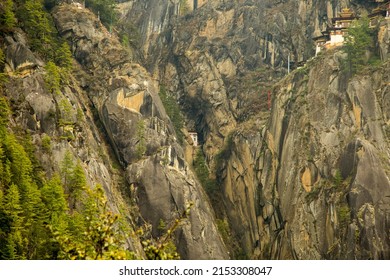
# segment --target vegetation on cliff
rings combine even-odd
[[[88,184],[84,169],[85,165],[70,151],[66,152],[60,167],[52,169],[58,171],[51,174],[47,174],[36,156],[38,149],[45,152],[48,156],[52,155],[53,144],[67,143],[70,139],[59,137],[53,139],[44,133],[40,146],[32,143],[32,138],[23,124],[16,124],[9,103],[11,100],[13,108],[18,108],[6,82],[15,82],[18,78],[8,76],[4,71],[5,56],[2,44],[0,46],[0,259],[133,259],[137,258],[168,259],[179,257],[172,242],[172,234],[185,217],[180,215],[174,224],[166,229],[162,239],[157,239],[129,225],[124,229],[122,225],[126,223],[125,218],[112,211],[102,186],[98,185],[92,186]],[[50,15],[43,6],[49,1],[20,0],[1,2],[0,30],[1,44],[4,42],[5,34],[13,36],[18,26],[26,33],[28,41],[26,45],[32,49],[36,55],[43,59],[46,66],[38,71],[44,80],[42,91],[50,92],[59,112],[53,114],[52,122],[58,121],[59,126],[54,124],[54,130],[73,123],[73,107],[63,91],[69,80],[74,80],[72,70],[73,60],[69,45],[59,37]],[[130,250],[127,244],[128,240],[144,241],[143,252]],[[90,1],[104,5],[112,1]],[[103,18],[107,15],[102,13]]]
[[[357,20],[355,20],[348,29],[348,33],[345,37],[345,41],[343,45],[343,49],[347,56],[345,63],[345,65],[351,75],[357,72],[362,69],[362,67],[368,63],[368,57],[367,52],[373,47],[374,37],[374,30],[370,29],[369,22],[369,18],[364,17]]]

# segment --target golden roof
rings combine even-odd
[[[347,8],[343,8],[341,12],[339,13],[339,17],[344,18],[349,18],[354,16],[354,12],[352,11],[350,10],[352,9]]]

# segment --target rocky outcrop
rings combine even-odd
[[[166,221],[170,221],[185,210],[187,204],[192,203],[191,213],[189,218],[175,234],[177,242],[178,251],[181,256],[185,256],[190,259],[203,259],[207,258],[218,259],[228,257],[221,243],[219,234],[216,228],[213,224],[214,218],[211,212],[207,196],[203,191],[201,186],[194,177],[186,164],[182,159],[182,155],[177,155],[175,149],[171,146],[157,155],[148,158],[131,165],[127,169],[127,175],[129,183],[136,185],[136,192],[138,193],[140,209],[144,217],[154,225],[158,225],[161,220]],[[154,227],[154,233],[158,234],[158,228]]]
[[[382,60],[386,60],[389,59],[390,55],[390,31],[389,33],[390,27],[390,20],[388,17],[387,19],[381,22],[379,26],[378,37],[378,44],[380,55]]]
[[[266,96],[273,83],[287,72],[288,55],[293,62],[292,67],[310,58],[313,54],[312,37],[320,34],[328,22],[343,7],[348,5],[350,1],[209,1],[204,5],[185,15],[180,14],[179,1],[133,1],[128,13],[127,18],[132,20],[138,28],[141,35],[140,44],[143,49],[147,67],[160,82],[176,97],[187,117],[187,127],[198,132],[210,166],[214,166],[214,157],[223,146],[224,141],[237,122],[244,121],[257,112],[267,109]],[[264,97],[261,102],[256,101],[259,95]]]
[[[201,143],[211,169],[218,167],[216,172],[224,197],[223,203],[234,234],[247,255],[254,258],[284,258],[307,259],[332,258],[389,258],[389,234],[384,229],[388,224],[388,199],[385,194],[379,198],[378,193],[387,194],[389,186],[388,171],[388,75],[385,68],[367,70],[372,78],[362,75],[349,80],[341,70],[342,55],[336,52],[310,62],[275,86],[286,73],[289,55],[294,69],[308,60],[315,54],[311,37],[320,35],[330,20],[344,7],[350,7],[357,12],[363,12],[373,3],[345,1],[311,1],[213,1],[184,16],[179,14],[172,1],[134,1],[129,13],[142,31],[142,42],[147,68],[176,97],[186,116],[186,127],[199,133]],[[382,59],[388,56],[388,41],[387,22],[383,22],[378,36]],[[274,102],[268,123],[267,93],[272,92]]]
[[[122,192],[125,188],[123,184],[123,175],[118,172],[116,160],[112,156],[112,151],[103,135],[95,124],[93,113],[90,109],[87,95],[73,75],[69,73],[67,83],[62,85],[60,91],[53,93],[48,90],[46,80],[49,78],[44,67],[44,63],[30,48],[22,30],[16,30],[4,37],[6,54],[5,67],[9,78],[4,91],[10,101],[13,111],[11,122],[11,127],[18,131],[18,135],[28,135],[31,140],[34,153],[39,161],[39,172],[44,172],[48,178],[60,173],[65,154],[69,153],[74,163],[78,162],[82,166],[88,184],[92,189],[98,184],[102,186],[108,199],[110,209],[115,213],[121,213],[129,231],[122,234],[127,238],[126,247],[135,252],[138,256],[143,257],[143,250],[139,239],[135,234],[135,219],[138,215],[134,210],[132,214],[129,209],[133,207],[131,200],[123,197]]]
[[[335,258],[340,259],[390,259],[390,247],[388,231],[389,217],[388,213],[390,205],[388,108],[389,88],[388,62],[378,69],[367,70],[367,74],[358,75],[348,80],[340,69],[342,56],[339,51],[316,59],[287,77],[276,86],[269,123],[258,130],[257,126],[234,134],[232,152],[220,171],[223,183],[223,190],[232,224],[238,236],[244,236],[241,243],[249,255],[262,258],[309,259]],[[246,230],[237,230],[241,221],[246,221]]]
[[[195,180],[184,159],[182,148],[176,142],[175,133],[158,96],[156,86],[144,68],[131,61],[131,57],[121,45],[114,35],[108,33],[93,14],[85,9],[80,9],[67,5],[60,5],[52,12],[60,34],[70,42],[73,54],[86,73],[83,84],[93,105],[96,110],[115,151],[126,171],[128,182],[135,189],[136,199],[139,203],[142,216],[152,224],[154,234],[158,233],[157,229],[160,221],[169,222],[177,217],[185,208],[188,201],[196,204],[192,209],[189,223],[183,226],[177,235],[176,241],[182,258],[197,259],[223,259],[228,257],[222,241],[215,226],[212,210],[199,184]]]
[[[15,38],[9,37],[11,36],[6,37],[7,42],[6,61],[7,61],[5,71],[8,75],[13,76],[20,76],[18,77],[26,76],[32,73],[38,66],[42,66],[44,65],[42,61],[36,57],[26,45],[26,39],[22,32],[15,32]]]

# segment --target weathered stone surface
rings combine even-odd
[[[66,153],[70,153],[74,163],[78,162],[82,167],[86,177],[87,183],[92,189],[98,184],[104,188],[108,201],[108,207],[115,213],[122,212],[123,220],[128,222],[128,228],[130,232],[126,233],[126,248],[135,252],[139,257],[144,257],[141,243],[136,235],[130,234],[136,230],[132,220],[138,213],[130,213],[129,199],[123,198],[121,193],[124,188],[123,183],[123,176],[114,167],[116,163],[111,156],[112,152],[105,138],[94,122],[93,114],[90,109],[87,95],[73,75],[77,72],[70,73],[66,84],[62,84],[60,90],[55,93],[49,92],[45,81],[47,77],[44,68],[44,64],[30,48],[23,32],[18,30],[8,36],[5,42],[6,66],[9,76],[8,80],[3,91],[10,101],[13,111],[10,121],[11,127],[17,130],[19,135],[29,135],[34,146],[35,155],[40,162],[40,166],[49,178],[61,172],[61,167]]]
[[[387,129],[383,124],[388,122],[387,105],[383,105],[383,98],[388,90],[387,84],[389,80],[387,69],[389,62],[369,75],[356,75],[344,85],[345,80],[339,66],[339,55],[330,53],[317,59],[302,70],[295,71],[276,86],[270,120],[266,127],[266,132],[256,132],[252,127],[243,134],[234,134],[232,153],[225,163],[222,173],[225,200],[229,202],[227,211],[237,236],[246,236],[240,241],[247,253],[255,257],[311,259],[326,258],[359,258],[386,259],[390,257],[388,233],[384,228],[389,224],[390,191],[389,170],[389,141]],[[244,234],[238,226],[241,220],[250,226]],[[258,135],[249,141],[247,133]],[[358,105],[360,109],[358,116],[355,111]],[[248,153],[248,146],[254,148]]]
[[[17,32],[11,36],[6,36],[7,46],[7,50],[5,56],[5,60],[6,64],[5,67],[5,71],[10,75],[26,76],[30,74],[38,67],[44,65],[42,61],[36,57],[28,47],[27,47],[25,38],[23,38],[23,33]]]
[[[185,256],[190,259],[220,259],[228,257],[221,240],[215,227],[210,223],[215,219],[210,211],[208,202],[200,184],[198,183],[189,170],[185,162],[177,155],[175,149],[179,148],[170,146],[158,154],[131,165],[127,168],[128,182],[137,186],[136,191],[139,198],[139,206],[144,218],[148,220],[153,226],[154,233],[158,234],[158,227],[160,220],[167,221],[171,221],[177,218],[185,210],[186,204],[193,203],[189,219],[183,224],[175,235],[177,240],[176,244],[180,255]]]
[[[274,88],[277,79],[286,74],[288,55],[294,64],[313,57],[312,37],[320,35],[330,19],[336,16],[341,9],[350,5],[350,1],[212,1],[194,12],[182,17],[177,13],[177,2],[165,1],[134,1],[127,18],[137,17],[136,24],[142,31],[141,43],[148,68],[176,97],[186,115],[188,127],[198,132],[211,169],[216,154],[223,148],[232,132],[232,146],[216,173],[222,184],[226,212],[235,235],[247,255],[256,258],[389,258],[388,233],[379,226],[368,225],[369,220],[380,220],[381,225],[388,225],[387,201],[380,201],[375,195],[376,191],[384,192],[388,189],[389,125],[389,83],[388,62],[383,68],[349,80],[341,70],[341,61],[346,56],[340,52],[329,53],[325,58],[318,58],[280,82],[272,92],[273,102],[269,122],[265,124],[267,117],[267,92]],[[382,23],[378,44],[384,61],[389,51],[387,23]],[[356,11],[363,12],[369,3],[353,6]],[[355,213],[365,205],[361,211],[365,222],[359,222]],[[364,181],[355,195],[356,181]],[[375,178],[368,176],[374,165],[377,170],[374,174]],[[367,240],[375,236],[375,245]],[[364,223],[370,228],[366,236]],[[368,171],[363,175],[364,168]]]
[[[61,5],[52,12],[58,29],[61,35],[68,39],[75,57],[89,76],[90,82],[85,85],[90,99],[96,109],[118,157],[122,164],[128,171],[128,182],[137,189],[136,193],[142,216],[152,224],[154,236],[158,234],[158,226],[161,219],[168,223],[177,217],[177,211],[184,209],[187,202],[194,202],[196,206],[191,211],[190,221],[183,226],[175,241],[183,258],[200,259],[223,259],[228,258],[225,247],[219,236],[211,208],[203,192],[185,163],[183,150],[176,142],[175,133],[159,97],[154,83],[145,69],[132,61],[129,55],[121,45],[115,36],[111,36],[92,13],[85,9],[77,9],[67,5]],[[164,157],[157,160],[158,155],[165,152]],[[169,167],[160,162],[168,162]]]

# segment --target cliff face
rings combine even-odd
[[[229,225],[222,229],[246,257],[281,259],[390,259],[390,161],[390,128],[389,20],[381,24],[377,45],[382,61],[382,66],[368,67],[362,72],[350,78],[342,69],[343,53],[337,49],[310,60],[314,51],[311,38],[319,34],[328,21],[342,8],[353,3],[349,1],[290,0],[278,1],[198,1],[198,9],[187,11],[182,1],[133,0],[120,4],[121,20],[132,22],[139,30],[139,54],[122,46],[115,35],[109,33],[89,10],[66,4],[57,6],[52,12],[59,34],[69,42],[75,61],[69,81],[58,94],[49,93],[45,84],[44,62],[30,50],[26,39],[20,30],[5,37],[6,70],[10,77],[6,92],[15,111],[12,122],[30,132],[41,162],[48,174],[57,172],[66,152],[70,150],[75,160],[80,160],[91,185],[102,184],[108,197],[111,209],[124,215],[132,233],[145,221],[152,225],[151,234],[158,236],[161,223],[174,221],[192,202],[191,215],[175,233],[174,240],[182,259],[224,259],[230,257],[217,229],[213,210],[189,163],[194,149],[187,138],[183,148],[178,142],[176,133],[159,97],[158,87],[163,86],[175,97],[186,119],[184,130],[197,131],[213,179],[217,181],[218,203],[216,211]],[[143,257],[143,251],[139,238],[131,234],[127,245]],[[51,153],[46,152],[43,143],[46,135],[51,136]],[[288,56],[294,71],[287,76]],[[365,9],[354,4],[356,11]],[[296,70],[299,62],[306,65]]]
[[[89,97],[101,120],[117,156],[126,170],[126,178],[131,187],[138,202],[142,217],[152,225],[153,233],[157,235],[160,221],[169,222],[177,218],[186,208],[187,203],[194,203],[189,220],[176,233],[176,243],[181,257],[191,259],[219,259],[228,257],[224,246],[215,226],[213,214],[201,187],[192,174],[185,161],[182,149],[176,140],[174,131],[158,96],[155,85],[146,70],[138,64],[131,62],[130,56],[115,37],[110,35],[89,10],[76,8],[66,5],[61,5],[52,12],[60,35],[69,41],[76,60],[81,64],[86,76],[84,86]]]
[[[139,16],[138,25],[161,26],[157,29],[143,29],[144,51],[147,67],[176,97],[186,115],[188,128],[198,131],[210,167],[214,169],[224,197],[223,201],[233,232],[247,255],[256,258],[290,258],[307,259],[330,258],[389,258],[388,208],[389,176],[388,61],[379,68],[372,68],[350,79],[341,70],[342,52],[334,52],[315,59],[285,78],[288,56],[293,61],[292,68],[313,56],[312,37],[320,34],[327,22],[343,8],[351,5],[356,12],[364,12],[367,7],[345,1],[214,1],[185,16],[181,16],[165,7],[169,1],[162,1],[159,6],[149,5],[146,14],[157,13],[152,17]],[[378,44],[383,62],[388,58],[389,36],[387,23],[380,28]],[[272,94],[272,107],[269,114],[267,103],[267,92]],[[133,7],[140,7],[137,1],[133,1]]]
[[[157,4],[152,1],[133,1],[127,16],[127,20],[134,19],[141,35],[140,41],[149,71],[174,94],[186,114],[189,128],[196,131],[200,134],[204,144],[203,149],[211,164],[216,153],[222,148],[224,140],[237,123],[247,119],[256,112],[267,109],[266,96],[274,81],[283,76],[287,70],[288,56],[292,62],[292,68],[313,55],[312,37],[320,34],[328,22],[341,8],[347,6],[347,1],[210,1],[193,12],[181,17],[179,4],[169,1],[161,1]],[[259,103],[258,96],[263,100]]]
[[[134,234],[138,212],[129,210],[137,208],[131,198],[122,195],[125,191],[124,176],[118,167],[118,162],[112,154],[112,150],[95,122],[94,112],[90,108],[90,101],[78,80],[73,75],[69,75],[68,81],[61,90],[55,93],[50,92],[46,83],[47,75],[44,67],[44,62],[30,50],[27,39],[22,30],[17,30],[11,34],[5,37],[5,71],[9,76],[9,80],[5,85],[4,91],[12,106],[14,112],[10,121],[12,127],[21,133],[29,135],[34,146],[35,155],[39,161],[39,168],[50,177],[61,172],[61,168],[66,154],[71,155],[71,161],[80,163],[85,174],[88,185],[92,187],[98,184],[102,186],[105,191],[109,204],[110,210],[118,214],[120,213],[127,224],[127,247],[143,258],[143,251],[139,238]],[[76,65],[74,71],[81,71]]]
[[[266,125],[258,126],[255,122],[249,127],[234,133],[229,155],[219,172],[223,183],[223,190],[229,215],[238,235],[243,236],[242,242],[248,253],[258,254],[261,258],[278,258],[317,259],[321,258],[376,259],[389,258],[389,218],[388,213],[390,205],[389,156],[389,84],[388,62],[379,68],[346,80],[340,70],[340,53],[336,52],[317,59],[280,82],[276,87],[270,119]]]

